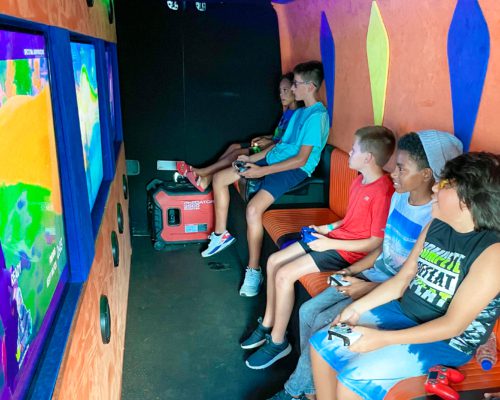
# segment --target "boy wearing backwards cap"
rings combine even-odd
[[[396,167],[391,176],[394,182],[395,193],[392,198],[382,246],[347,268],[339,271],[351,285],[344,287],[330,287],[301,306],[300,311],[301,354],[297,367],[284,386],[284,390],[275,395],[272,399],[311,398],[316,395],[313,383],[308,339],[313,333],[331,323],[345,307],[397,273],[408,256],[423,227],[431,220],[431,202],[432,188],[446,162],[462,153],[462,143],[452,134],[431,130],[405,134],[398,142],[396,157]]]

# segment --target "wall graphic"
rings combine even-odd
[[[72,42],[71,49],[76,90],[81,135],[84,154],[84,161],[88,193],[90,208],[92,209],[100,187],[103,177],[103,164],[102,153],[101,132],[99,116],[99,107],[96,71],[95,50],[93,45],[84,43]]]
[[[37,356],[34,343],[39,333],[66,264],[65,238],[63,222],[49,80],[44,38],[38,35],[0,30],[0,140],[2,144],[0,148],[0,378],[0,399],[9,399],[16,391],[21,375],[26,375],[33,364],[32,354]]]

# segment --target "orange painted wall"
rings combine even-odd
[[[447,55],[447,35],[457,1],[413,0],[377,0],[389,37],[390,55],[389,74],[385,107],[384,124],[402,135],[407,131],[432,128],[453,132],[453,119]],[[329,143],[348,151],[352,143],[353,132],[361,126],[373,124],[373,116],[366,50],[366,38],[372,1],[364,0],[327,1],[323,0],[296,0],[288,4],[273,4],[278,16],[283,70],[291,70],[296,63],[311,59],[321,59],[319,40],[321,13],[325,12],[334,38],[336,59],[333,123]],[[491,49],[487,74],[470,150],[486,150],[500,153],[500,8],[497,0],[479,0],[480,5],[488,25]],[[322,100],[327,99],[322,91]]]
[[[3,14],[41,23],[48,25],[61,27],[72,31],[103,39],[112,42],[116,42],[116,33],[115,24],[109,24],[107,11],[104,0],[95,0],[94,6],[89,9],[85,0],[0,0],[0,14]]]

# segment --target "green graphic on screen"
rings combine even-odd
[[[55,306],[51,302],[64,269],[67,263],[59,177],[52,112],[51,98],[44,38],[38,35],[0,30],[0,138],[2,145],[0,149],[0,368],[0,398],[10,398],[16,391],[18,379],[28,361],[36,339],[49,308]]]

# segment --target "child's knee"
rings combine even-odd
[[[263,211],[262,210],[251,203],[249,203],[246,209],[246,218],[248,223],[261,223]]]
[[[284,268],[281,268],[277,271],[276,276],[276,287],[279,288],[289,287],[292,283],[292,286],[294,281],[290,280],[290,275],[286,272]]]
[[[237,143],[234,143],[230,145],[228,149],[229,151],[233,152],[241,149],[241,145]]]

